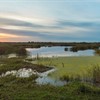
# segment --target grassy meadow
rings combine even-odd
[[[49,75],[53,78],[59,78],[65,75],[71,75],[69,76],[73,75],[73,76],[77,75],[81,75],[81,76],[88,73],[89,74],[88,70],[89,71],[94,65],[100,65],[100,57],[98,56],[91,56],[93,57],[89,56],[86,56],[82,57],[65,57],[51,58],[41,58],[36,62],[39,64],[51,66],[54,66],[57,70],[51,74]]]

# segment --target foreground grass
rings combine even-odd
[[[48,85],[36,85],[34,81],[35,77],[25,78],[17,78],[13,76],[7,76],[3,78],[0,78],[0,100],[81,100],[79,99],[84,100],[100,100],[100,95],[99,97],[100,92],[100,88],[95,87],[90,85],[76,82],[72,83],[69,84],[61,87],[56,87]]]
[[[90,70],[93,66],[94,65],[98,65],[96,64],[100,65],[100,57],[98,56],[89,57],[91,56],[86,56],[84,57],[66,57],[52,58],[42,58],[38,60],[38,64],[48,65],[51,66],[56,66],[54,67],[58,69],[53,73],[50,75],[52,78],[59,78],[64,76],[65,75],[75,76],[76,75],[85,76],[83,75],[87,74],[88,70]]]

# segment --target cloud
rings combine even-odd
[[[8,15],[7,17],[3,15],[0,15],[0,39],[5,39],[13,41],[32,41],[30,40],[37,41],[47,41],[53,40],[53,41],[57,39],[58,40],[75,40],[80,38],[81,39],[86,37],[86,38],[90,36],[90,38],[96,31],[97,33],[97,27],[98,29],[100,24],[99,19],[95,20],[77,21],[78,20],[74,21],[60,20],[56,20],[48,19],[50,20],[41,19],[27,18],[20,16],[14,16]],[[91,34],[92,32],[92,35]]]
[[[26,32],[24,31],[29,32],[38,33],[48,35],[53,35],[51,36],[55,35],[59,36],[60,34],[60,36],[65,35],[75,35],[76,32],[82,32],[83,30],[83,32],[87,31],[91,31],[89,29],[78,27],[72,26],[74,27],[70,26],[69,28],[69,26],[61,28],[57,28],[45,27],[36,27],[38,28],[34,27],[36,28],[32,27],[34,28],[30,27],[32,28],[27,27],[23,26],[25,27],[21,26],[16,26],[4,25],[6,26],[1,26],[1,29],[5,30],[9,31],[8,30],[12,31],[16,31],[16,32],[20,31],[21,32]],[[80,34],[77,35],[80,36]]]
[[[35,17],[30,17],[32,18],[20,16],[16,15],[2,14],[0,14],[0,18],[5,19],[9,21],[11,20],[20,22],[24,22],[32,24],[38,24],[36,25],[40,24],[38,25],[45,25],[43,26],[48,25],[54,24],[54,20],[52,19],[41,18]]]

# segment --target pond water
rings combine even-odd
[[[58,79],[53,79],[48,76],[48,74],[53,72],[57,70],[56,69],[52,69],[43,73],[39,74],[39,76],[36,80],[36,83],[40,85],[48,84],[56,86],[62,86],[68,83],[66,81],[62,81]]]
[[[33,57],[31,58],[39,56],[40,57],[57,57],[70,56],[94,56],[94,50],[89,49],[91,50],[80,50],[77,52],[70,51],[71,46],[67,46],[68,49],[69,47],[68,51],[65,51],[65,48],[67,47],[63,46],[55,46],[53,47],[48,47],[34,48],[29,48],[25,49],[29,52],[29,57]]]

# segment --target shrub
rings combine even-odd
[[[89,93],[93,92],[93,90],[91,86],[86,84],[80,84],[78,87],[77,91],[80,93]]]

